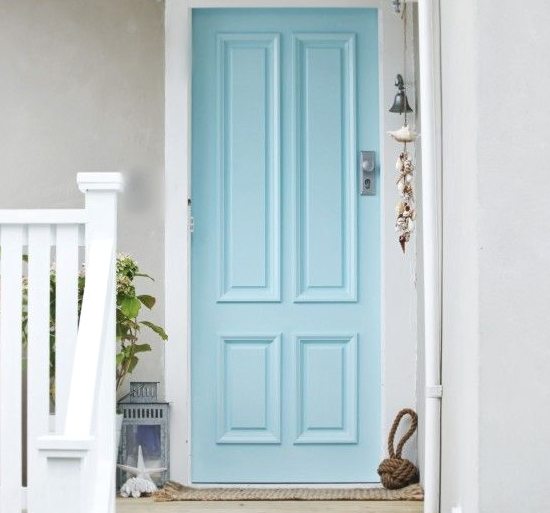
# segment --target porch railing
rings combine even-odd
[[[115,425],[115,268],[117,192],[122,189],[122,179],[119,173],[80,173],[77,178],[80,190],[85,193],[85,209],[63,210],[0,210],[0,513],[114,513]],[[78,278],[81,248],[85,254],[86,282],[79,322],[78,315]],[[52,314],[55,318],[55,370],[51,371],[52,353],[50,343]],[[52,390],[55,397],[55,426],[51,422],[50,407]],[[50,281],[50,271],[55,264],[55,280]],[[24,329],[27,334],[27,345],[22,343]],[[50,289],[55,287],[55,303]],[[26,487],[22,476],[26,468]]]

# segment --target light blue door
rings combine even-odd
[[[193,11],[192,199],[195,227],[192,237],[192,478],[194,482],[234,483],[245,482],[377,482],[376,466],[381,453],[380,426],[380,272],[379,195],[360,196],[359,150],[379,150],[377,11],[372,9],[207,9]]]

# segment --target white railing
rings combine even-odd
[[[85,208],[76,210],[0,210],[0,513],[114,513],[115,439],[115,268],[117,194],[123,187],[120,173],[82,173],[78,175],[78,187],[85,195]],[[50,423],[50,316],[55,312],[55,427]],[[86,283],[80,319],[78,322],[78,282],[80,247],[85,247]],[[50,303],[50,268],[55,265],[55,308]],[[22,344],[24,314],[27,319],[27,347]],[[23,294],[23,280],[27,282],[27,293]],[[26,467],[26,487],[21,476]],[[26,426],[26,440],[22,434],[22,426]],[[28,262],[25,270],[24,254]],[[26,446],[26,460],[22,457]],[[27,405],[25,418],[23,404]]]

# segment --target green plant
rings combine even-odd
[[[116,290],[117,294],[116,303],[116,334],[119,347],[116,357],[117,368],[116,373],[116,385],[117,391],[127,375],[132,373],[139,361],[138,354],[151,351],[151,346],[146,343],[139,343],[142,325],[146,327],[163,340],[166,341],[168,337],[165,331],[162,327],[145,320],[139,320],[140,312],[143,305],[150,310],[154,307],[156,300],[153,296],[142,294],[137,296],[134,281],[137,276],[153,280],[149,275],[139,272],[138,263],[128,255],[118,254],[116,264]]]
[[[116,366],[116,389],[119,389],[127,375],[131,374],[139,362],[139,354],[151,351],[150,344],[140,342],[143,325],[151,332],[165,341],[169,338],[163,328],[147,320],[141,320],[140,316],[142,305],[151,310],[155,307],[156,299],[150,295],[136,293],[135,278],[144,278],[154,280],[151,276],[140,272],[138,264],[131,256],[124,254],[118,254],[116,260],[116,333],[117,343]],[[55,396],[55,312],[56,272],[53,266],[50,271],[50,374],[51,380],[50,389],[51,395]],[[26,347],[28,336],[28,280],[24,277],[23,284],[23,341]],[[78,316],[81,311],[85,285],[85,271],[84,266],[78,276]]]

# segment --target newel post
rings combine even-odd
[[[42,479],[38,493],[42,500],[35,505],[36,513],[115,513],[114,486],[116,454],[116,424],[115,359],[116,349],[115,308],[116,304],[115,261],[117,225],[117,195],[122,189],[122,177],[120,173],[79,173],[77,179],[79,188],[85,195],[86,263],[90,274],[95,274],[95,278],[86,284],[86,290],[90,290],[84,305],[74,354],[67,408],[64,424],[59,433],[39,437],[37,445],[42,457],[39,462]]]
[[[117,194],[123,190],[123,178],[121,173],[115,172],[96,172],[92,173],[78,173],[77,178],[78,187],[85,195],[85,207],[87,216],[86,233],[86,247],[88,248],[90,244],[93,240],[104,239],[110,239],[114,240],[116,245],[117,209]]]
[[[94,498],[100,507],[105,507],[109,502],[110,511],[114,513],[115,509],[114,494],[115,485],[116,441],[116,395],[115,384],[116,362],[116,347],[115,308],[116,304],[115,259],[117,244],[117,196],[123,189],[123,178],[121,173],[113,172],[97,172],[95,173],[78,173],[77,180],[79,188],[85,195],[86,222],[86,265],[89,260],[89,247],[96,240],[111,240],[114,249],[113,258],[113,266],[110,279],[111,303],[108,307],[108,313],[105,329],[105,342],[101,362],[101,374],[97,389],[98,393],[97,409],[95,411],[94,425],[96,454],[94,458],[98,465],[106,464],[104,479],[110,476],[111,486],[107,487],[99,485]],[[105,497],[105,493],[111,493],[111,497]]]

